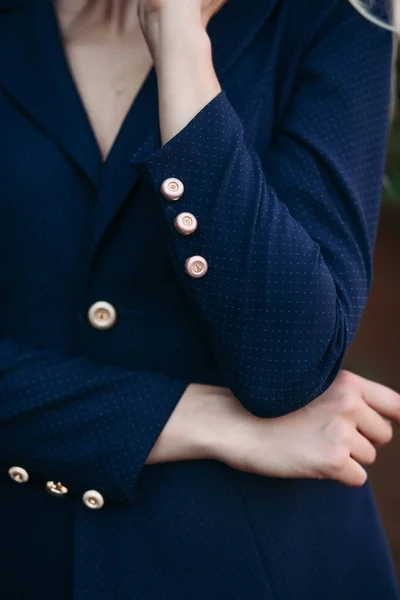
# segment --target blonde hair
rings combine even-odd
[[[400,30],[400,0],[349,0],[355,9],[363,16],[379,26],[393,31],[398,33]]]

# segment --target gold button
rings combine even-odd
[[[168,200],[172,201],[176,201],[180,199],[184,192],[184,185],[179,179],[171,177],[165,180],[162,184],[160,190],[163,196]]]
[[[198,224],[196,217],[192,214],[188,212],[178,214],[174,222],[175,227],[181,234],[186,235],[191,235],[197,230]]]
[[[60,483],[60,482],[56,483],[52,481],[48,481],[46,484],[46,491],[50,494],[54,496],[65,496],[68,492],[68,488]]]
[[[14,482],[19,483],[24,483],[28,482],[29,479],[29,475],[27,471],[21,467],[13,466],[8,471],[8,473],[10,477]]]
[[[101,509],[104,505],[104,499],[102,495],[98,491],[94,490],[89,490],[85,492],[82,499],[86,507],[90,509],[95,510]]]
[[[88,314],[89,321],[93,327],[99,330],[103,330],[110,329],[115,324],[117,316],[115,308],[108,302],[101,301],[97,302],[90,307]]]
[[[188,275],[193,278],[201,278],[207,274],[208,268],[208,264],[205,258],[198,256],[192,256],[186,260],[185,266],[185,270]]]

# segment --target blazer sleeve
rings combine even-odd
[[[70,492],[82,495],[87,489],[95,489],[104,495],[105,500],[111,499],[130,503],[135,499],[138,489],[136,485],[142,469],[153,446],[189,382],[148,371],[130,371],[119,367],[95,364],[84,358],[69,358],[51,350],[33,349],[3,338],[0,343],[0,469],[4,471],[14,465],[23,467],[38,481],[56,480],[67,486]]]
[[[347,2],[331,2],[332,8],[302,56],[293,90],[265,156],[260,157],[246,138],[245,127],[223,89],[174,137],[162,147],[154,140],[143,145],[133,157],[133,162],[163,211],[174,272],[206,325],[229,386],[247,409],[263,417],[291,412],[316,397],[333,381],[358,325],[368,293],[371,276],[371,258],[378,217],[387,140],[392,50],[392,35],[364,20]],[[172,176],[184,183],[184,192],[178,201],[169,201],[159,192],[164,181]],[[199,228],[191,235],[182,235],[174,225],[176,217],[187,211],[196,217]],[[185,273],[186,260],[194,255],[205,258],[209,271],[199,279]]]

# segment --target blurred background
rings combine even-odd
[[[395,109],[389,142],[382,210],[375,254],[373,283],[371,293],[360,328],[348,354],[345,367],[362,375],[390,386],[400,392],[400,60],[397,56],[394,66],[397,76],[394,86]],[[377,462],[369,471],[389,539],[396,568],[400,581],[400,429],[396,429],[394,441],[388,447],[381,450]]]

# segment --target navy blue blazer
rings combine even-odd
[[[369,485],[352,490],[332,482],[278,480],[241,473],[213,460],[144,466],[146,458],[189,382],[198,382],[229,386],[247,409],[264,418],[285,414],[311,401],[333,381],[359,322],[371,281],[371,256],[376,231],[387,138],[392,35],[369,24],[343,0],[230,0],[209,24],[216,71],[223,89],[180,133],[160,148],[156,76],[153,68],[140,91],[104,164],[67,64],[53,8],[46,0],[0,1],[0,546],[0,595],[3,600],[291,600],[394,600],[398,594],[386,543]],[[116,323],[107,329],[94,328],[87,313],[98,300],[110,303],[116,312]],[[180,178],[186,189],[179,201],[169,202],[159,191],[168,177]],[[210,268],[203,278],[188,277],[183,266],[190,256],[204,256]],[[176,216],[187,211],[197,216],[198,230],[186,237],[173,226]],[[85,491],[95,489],[106,499],[102,510],[91,510],[81,501]],[[47,480],[65,485],[70,493],[56,498],[45,491]],[[30,481],[19,485],[7,475],[11,466],[24,468]]]

